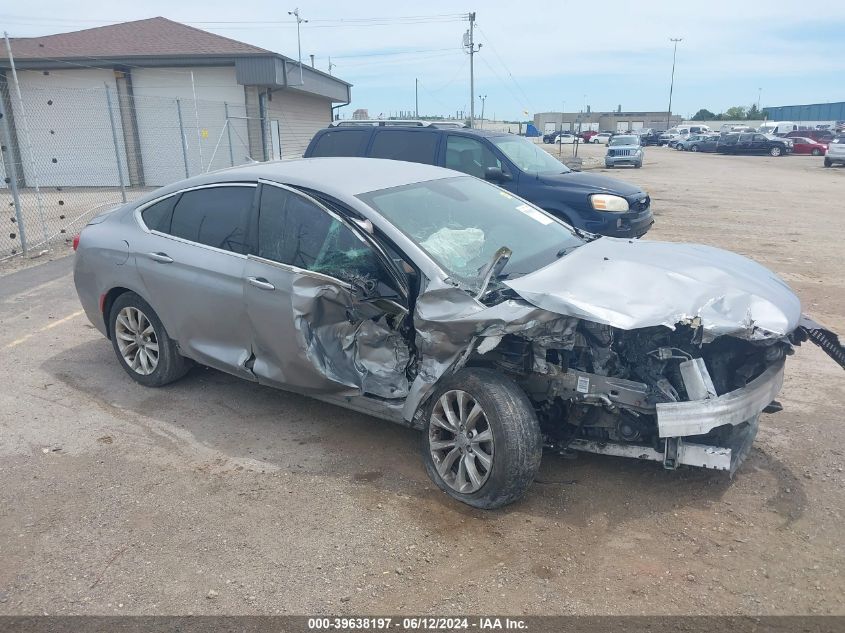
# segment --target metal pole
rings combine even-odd
[[[121,160],[117,134],[114,119],[112,104],[109,87],[107,83],[104,83],[107,103],[108,108],[115,155],[118,171],[122,202],[126,202],[127,201],[123,171],[123,166]]]
[[[200,130],[198,112],[198,106],[196,93],[194,79],[194,74],[193,71],[190,72],[194,106],[195,124],[198,141],[198,148],[200,163],[200,173],[202,173],[205,167],[202,146],[202,138]]]
[[[30,167],[32,171],[33,182],[36,195],[37,207],[42,226],[42,232],[45,245],[49,240],[40,187],[29,130],[28,122],[16,71],[16,67],[9,40],[8,33],[4,31],[4,36],[7,53],[9,60],[14,82],[23,125],[24,136],[29,156]]]
[[[480,127],[483,129],[485,104],[487,96],[485,95],[479,95],[479,99],[482,101],[481,119]]]
[[[297,8],[293,11],[289,11],[288,14],[295,16],[297,25],[297,33],[298,55],[298,60],[300,72],[300,85],[304,85],[304,81],[302,64],[301,51],[300,24],[304,22],[308,23],[308,20],[300,18],[299,9]]]
[[[671,126],[671,107],[672,103],[673,89],[675,66],[677,46],[678,42],[682,41],[682,38],[670,38],[670,41],[674,43],[673,55],[673,59],[671,79],[670,85],[669,104],[667,112],[667,131]]]
[[[418,97],[418,78],[415,78],[415,118],[419,119]]]
[[[234,166],[233,152],[231,131],[229,115],[228,103],[224,102],[225,122],[228,137],[228,141],[230,162],[230,166]]]
[[[469,13],[469,20],[470,24],[469,29],[469,43],[470,65],[470,79],[471,83],[470,88],[470,128],[474,128],[474,56],[475,52],[473,35],[474,31],[475,12]]]
[[[9,185],[11,190],[15,212],[15,216],[21,243],[23,255],[26,256],[28,250],[21,203],[17,185],[18,180],[17,171],[12,149],[12,137],[7,113],[5,107],[5,100],[4,95],[0,92],[0,118],[2,122],[3,143],[6,149],[5,155],[9,158],[5,161]]]
[[[185,173],[185,177],[189,178],[189,167],[188,162],[187,147],[184,130],[181,106],[181,100],[177,98],[176,101],[182,149]]]

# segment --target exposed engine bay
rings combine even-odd
[[[470,362],[493,366],[511,375],[525,389],[535,406],[547,445],[561,451],[574,449],[663,460],[667,468],[690,462],[677,459],[679,436],[667,436],[658,423],[658,409],[660,404],[713,400],[745,388],[771,368],[782,367],[784,358],[793,353],[793,345],[802,342],[794,335],[755,341],[723,336],[705,343],[701,326],[694,320],[671,329],[663,325],[628,331],[571,317],[564,317],[517,334],[506,334],[490,352],[482,345]],[[707,458],[692,458],[695,465],[734,471],[745,456],[755,435],[759,409],[739,424],[721,424],[694,436],[684,433],[682,441],[700,446]],[[776,400],[763,403],[766,412],[781,410]]]

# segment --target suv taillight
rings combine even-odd
[[[76,234],[73,238],[72,245],[74,252],[78,249],[80,238],[80,234]]]

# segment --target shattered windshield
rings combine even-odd
[[[507,246],[513,253],[501,276],[514,278],[541,268],[584,242],[568,226],[535,207],[488,183],[472,177],[463,176],[423,182],[361,194],[359,198],[376,210],[417,244],[453,278],[469,288],[476,289],[482,284],[481,272],[501,246]]]

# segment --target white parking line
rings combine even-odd
[[[5,345],[3,349],[8,349],[13,348],[25,342],[38,334],[58,326],[75,318],[83,314],[85,310],[80,310],[73,313],[51,323],[37,330],[11,342]]]

